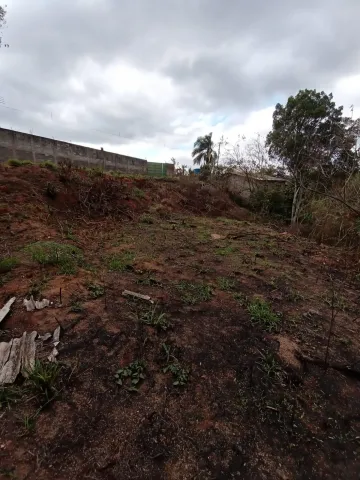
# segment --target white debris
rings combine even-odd
[[[16,297],[12,297],[2,308],[0,311],[0,323],[6,316],[9,312],[12,305],[16,299]]]
[[[39,335],[39,337],[38,338],[44,342],[50,339],[51,337],[52,339],[52,334],[50,333],[46,333],[43,335]]]
[[[58,351],[55,347],[54,347],[50,355],[48,356],[48,360],[51,362],[55,362],[57,361],[56,358],[59,352]]]
[[[53,342],[56,347],[55,343],[57,343],[58,345],[60,338],[60,333],[61,329],[59,325],[55,330],[53,334]]]
[[[7,342],[0,342],[0,385],[11,384],[16,380],[17,375],[21,372],[26,377],[28,371],[32,369],[35,363],[35,358],[36,348],[35,339],[37,335],[35,331],[29,334],[24,332],[22,338],[15,338]]]
[[[48,299],[44,299],[41,301],[35,301],[32,295],[30,298],[30,300],[24,299],[23,303],[26,308],[27,311],[32,311],[36,309],[39,310],[49,306],[50,305],[50,301]]]
[[[151,302],[149,303],[154,303],[154,302],[151,298],[151,297],[147,295],[143,295],[139,293],[131,291],[125,290],[122,293],[123,296],[130,296],[144,300]]]

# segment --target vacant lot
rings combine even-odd
[[[335,248],[319,245],[251,220],[251,216],[214,189],[196,184],[125,178],[107,180],[97,172],[87,173],[27,166],[0,169],[0,256],[1,306],[12,296],[18,297],[0,328],[0,342],[36,330],[41,336],[61,325],[58,364],[54,367],[47,362],[52,346],[38,339],[36,373],[0,390],[0,478],[31,479],[262,479],[359,479],[360,449],[359,269],[357,256]],[[38,299],[48,298],[53,304],[42,310],[27,312],[21,302],[32,294]],[[122,295],[125,289],[149,296],[153,302]]]

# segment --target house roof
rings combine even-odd
[[[278,182],[283,183],[287,181],[288,179],[280,177],[276,177],[268,175],[255,175],[237,170],[232,170],[231,174],[239,176],[246,178],[251,178],[251,179],[256,181],[271,182]]]

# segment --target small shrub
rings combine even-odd
[[[70,308],[70,312],[75,313],[81,313],[85,310],[84,309],[82,305],[79,301],[73,301]]]
[[[47,403],[56,397],[57,393],[58,393],[55,387],[56,382],[60,373],[61,367],[58,363],[48,363],[37,360],[36,359],[35,364],[33,369],[27,371],[28,376],[27,381],[28,385],[37,397],[40,403]]]
[[[102,177],[104,174],[104,172],[102,168],[98,167],[94,167],[89,170],[89,175],[91,178]]]
[[[38,165],[42,168],[46,168],[50,170],[55,171],[58,169],[58,165],[53,162],[49,161],[46,161],[41,163]]]
[[[53,183],[49,182],[47,182],[47,185],[45,191],[46,196],[47,196],[52,199],[55,199],[57,195],[58,192],[56,187]]]
[[[151,215],[147,214],[142,214],[139,219],[140,222],[146,224],[153,224],[155,223],[153,217]]]
[[[127,251],[125,251],[119,254],[114,254],[107,258],[107,264],[110,271],[117,272],[122,272],[132,267],[134,261],[135,255],[133,252]]]
[[[145,374],[146,368],[145,362],[137,360],[125,367],[120,369],[116,372],[115,377],[116,384],[120,386],[124,386],[128,391],[133,391],[137,392],[139,384],[146,378]]]
[[[136,187],[133,188],[133,193],[135,197],[142,198],[146,197],[145,196],[145,192],[143,190]]]
[[[290,184],[289,186],[284,186],[272,187],[266,186],[257,188],[252,191],[249,198],[249,207],[253,210],[259,212],[264,215],[268,215],[287,221],[291,219],[291,214],[293,195],[293,190]]]
[[[19,264],[19,262],[16,258],[12,257],[8,257],[0,259],[0,273],[6,273],[10,271],[14,268]]]
[[[212,293],[211,287],[209,285],[201,283],[191,283],[186,281],[182,281],[175,287],[180,291],[182,299],[186,303],[191,304],[195,304],[204,301],[210,300]]]
[[[0,409],[4,408],[10,408],[12,404],[16,403],[19,399],[21,395],[18,387],[14,386],[10,385],[12,386],[0,387]]]
[[[234,248],[230,246],[222,248],[218,248],[216,251],[216,254],[222,256],[226,256],[230,255],[234,252]]]
[[[105,293],[105,287],[101,285],[97,284],[90,283],[88,286],[88,289],[90,293],[90,297],[94,299],[96,299],[104,295]]]
[[[219,277],[217,280],[218,285],[221,290],[225,291],[229,291],[233,290],[236,286],[236,282],[233,279],[225,277]]]
[[[248,311],[251,317],[251,323],[258,324],[262,327],[269,332],[275,330],[278,326],[280,322],[279,316],[275,313],[273,311],[267,302],[261,299],[254,299],[248,306]]]
[[[178,363],[172,363],[163,368],[163,373],[171,372],[174,382],[173,380],[173,385],[176,386],[184,386],[187,384],[189,377],[189,369],[184,368]]]
[[[32,164],[34,163],[28,160],[20,161],[22,160],[13,159],[9,159],[7,163],[9,166],[18,167],[30,165],[34,165]]]
[[[165,313],[158,311],[157,306],[153,305],[150,309],[144,312],[140,316],[140,320],[145,324],[153,327],[157,329],[157,330],[161,330],[166,331],[170,327],[170,323],[167,318]]]
[[[31,256],[34,261],[36,261],[42,265],[60,266],[59,273],[68,274],[76,274],[77,266],[82,264],[83,260],[83,256],[81,250],[77,247],[67,244],[61,244],[51,241],[40,242],[35,243],[27,246],[25,249]]]

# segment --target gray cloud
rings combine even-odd
[[[148,140],[163,143],[175,148],[186,143],[184,136],[174,134],[173,122],[178,119],[195,118],[204,113],[217,117],[229,115],[240,121],[254,109],[263,108],[296,92],[300,88],[327,88],[344,75],[359,72],[360,37],[356,35],[360,8],[359,0],[325,0],[294,2],[287,0],[262,1],[230,0],[223,2],[216,0],[82,0],[33,0],[30,7],[26,0],[8,0],[8,27],[4,32],[4,41],[10,44],[10,49],[0,50],[0,94],[9,106],[18,107],[21,112],[0,107],[2,125],[60,138],[71,138],[73,142],[114,143]],[[116,78],[120,92],[109,89],[101,77],[87,70],[82,89],[71,88],[70,79],[81,75],[82,66],[89,60],[108,76],[109,67],[120,62],[139,69],[146,80],[148,74],[158,73],[171,79],[176,96],[169,98],[168,104],[141,92],[121,95],[122,78]],[[74,112],[66,121],[58,114],[68,107]],[[121,139],[99,132],[118,133],[128,139]],[[158,93],[159,99],[163,94],[161,84]]]

